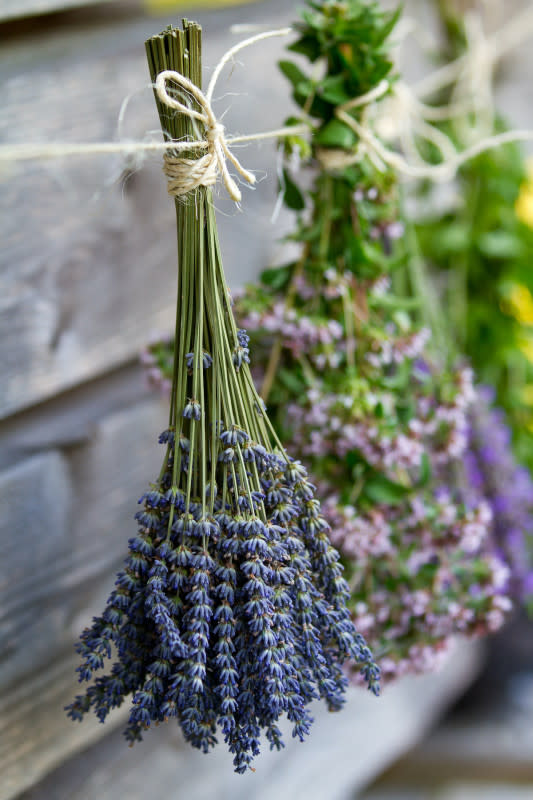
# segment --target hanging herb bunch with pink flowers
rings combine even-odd
[[[310,125],[311,137],[294,136],[284,140],[282,184],[285,205],[295,212],[296,225],[290,239],[300,246],[297,260],[265,271],[258,286],[249,286],[235,303],[235,311],[253,359],[253,375],[276,428],[308,468],[320,494],[334,544],[338,547],[351,593],[349,605],[354,621],[378,656],[384,679],[435,668],[457,635],[480,636],[499,629],[512,605],[506,594],[510,569],[490,541],[491,507],[482,493],[465,498],[462,462],[469,442],[468,414],[475,400],[472,372],[465,362],[448,369],[436,358],[432,340],[440,335],[419,323],[421,299],[409,291],[410,255],[400,214],[396,174],[374,160],[337,112],[346,103],[366,96],[385,79],[394,80],[388,42],[398,15],[381,11],[375,3],[351,0],[344,2],[308,2],[301,21],[296,24],[297,40],[288,48],[300,58],[279,63],[301,112],[288,122]],[[154,343],[145,354],[156,380],[166,378],[164,364],[172,345]],[[348,112],[360,123],[364,118],[366,105],[360,102]]]

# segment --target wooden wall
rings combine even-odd
[[[145,389],[137,355],[152,331],[171,329],[176,275],[175,218],[158,157],[150,156],[141,167],[121,155],[0,164],[0,662],[0,798],[12,798],[69,755],[109,730],[91,721],[76,726],[65,718],[62,709],[76,691],[74,641],[93,614],[101,609],[135,526],[136,500],[159,470],[162,453],[156,439],[167,419],[164,404]],[[144,39],[180,17],[153,18],[113,5],[0,27],[0,136],[2,143],[82,141],[138,140],[160,129],[144,54]],[[242,160],[263,179],[255,191],[245,191],[241,211],[219,193],[222,248],[231,285],[239,286],[275,258],[287,220],[269,222],[276,200],[276,157],[274,143],[248,149]],[[249,50],[220,80],[218,109],[229,109],[226,122],[232,131],[247,132],[282,123],[289,109],[286,89],[273,66],[284,45],[276,40]],[[204,11],[206,72],[237,38],[227,30],[237,14]],[[276,25],[289,16],[291,3],[270,1],[267,16]],[[264,19],[257,5],[240,11],[249,20]],[[121,133],[116,129],[121,104],[130,95]]]
[[[132,531],[136,501],[157,470],[162,455],[156,441],[167,415],[163,404],[145,389],[137,355],[152,331],[171,329],[176,269],[174,217],[157,156],[149,156],[141,166],[129,158],[107,156],[0,165],[0,800],[18,797],[58,765],[64,765],[58,779],[35,789],[35,800],[142,797],[142,771],[164,770],[163,787],[175,781],[168,748],[178,752],[174,733],[149,765],[151,748],[138,757],[135,788],[124,773],[110,768],[109,758],[126,764],[113,737],[84,761],[72,757],[113,729],[89,721],[74,726],[61,711],[77,689],[73,643],[86,623],[102,607]],[[83,10],[7,23],[15,6],[29,15],[45,8],[41,3],[0,2],[0,142],[5,143],[140,139],[159,130],[144,54],[143,40],[177,18],[144,17],[137,3],[93,5]],[[272,142],[239,153],[245,164],[262,178],[254,192],[245,188],[242,210],[236,210],[221,191],[217,197],[223,252],[230,284],[237,287],[279,256],[279,239],[290,223],[284,214],[273,226],[270,220],[276,201],[276,155]],[[219,83],[217,109],[229,110],[224,123],[234,133],[259,131],[282,123],[289,111],[288,90],[274,67],[284,44],[272,40],[247,51]],[[380,722],[391,734],[371,748],[359,777],[378,768],[417,736],[472,673],[474,660],[468,651],[440,684],[430,680],[404,692]],[[294,19],[294,0],[267,0],[235,10],[203,12],[206,72],[237,38],[228,31],[230,23],[266,21],[276,27]],[[350,750],[336,747],[348,772],[327,799],[344,796],[355,776]],[[359,740],[363,742],[368,718],[365,702],[353,705],[350,720],[360,719]],[[328,738],[315,738],[307,765],[327,751]],[[100,774],[115,776],[117,793],[97,787]],[[247,797],[270,798],[263,781],[273,774],[268,771]],[[121,132],[116,127],[123,98],[130,97]],[[175,764],[200,763],[186,751]],[[294,755],[294,766],[290,780],[295,781],[302,762]],[[214,796],[197,784],[193,798]],[[313,796],[308,780],[307,797],[320,797],[320,782]],[[86,775],[77,791],[76,774]],[[348,727],[338,729],[350,741]]]

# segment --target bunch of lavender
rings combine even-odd
[[[235,771],[244,772],[258,751],[261,730],[274,748],[283,746],[277,722],[285,714],[300,740],[308,733],[312,721],[308,705],[322,697],[332,711],[341,708],[347,680],[342,669],[344,662],[361,669],[370,688],[377,694],[379,672],[362,637],[356,632],[345,602],[349,594],[338,555],[328,539],[329,528],[303,466],[287,456],[272,429],[249,373],[249,336],[236,328],[221,261],[211,191],[201,186],[177,203],[179,261],[175,358],[172,379],[170,425],[159,439],[167,450],[159,477],[140,501],[144,507],[137,514],[139,533],[129,541],[129,554],[104,611],[82,635],[78,649],[82,657],[79,680],[90,681],[108,658],[117,658],[109,673],[99,677],[69,708],[70,717],[80,719],[91,708],[101,721],[130,695],[133,701],[125,737],[133,743],[153,724],[175,717],[190,744],[207,752],[215,743],[217,726],[234,757]],[[199,84],[200,28],[187,22],[183,32],[171,29],[147,42],[152,79],[169,65]],[[159,106],[162,121],[174,140],[192,134],[189,119],[168,116],[168,109]]]
[[[290,48],[314,62],[322,59],[327,64],[322,78],[310,77],[292,62],[282,61],[281,68],[293,86],[295,100],[312,119],[312,145],[295,136],[285,143],[284,192],[286,205],[298,212],[297,229],[291,238],[302,245],[300,260],[265,272],[260,286],[248,288],[237,304],[238,317],[251,336],[255,358],[254,376],[260,381],[279,433],[290,437],[327,500],[323,507],[350,581],[352,615],[377,650],[384,653],[384,678],[434,667],[456,633],[479,635],[499,628],[511,603],[504,593],[509,572],[503,560],[492,552],[488,535],[492,511],[483,499],[469,505],[463,502],[454,477],[468,442],[468,414],[475,398],[469,370],[443,370],[427,356],[429,331],[413,320],[418,301],[408,297],[403,276],[406,259],[394,173],[378,171],[370,160],[350,156],[355,134],[335,116],[336,106],[373,89],[392,70],[386,45],[396,17],[381,12],[375,4],[354,0],[347,2],[313,2],[298,27],[299,38]],[[297,165],[312,167],[315,179],[310,190],[298,187]],[[351,112],[362,116],[364,107]]]
[[[470,415],[470,428],[469,445],[464,460],[471,495],[484,495],[489,501],[492,513],[491,537],[495,547],[509,563],[511,569],[510,592],[519,601],[530,601],[533,593],[533,571],[529,540],[533,529],[533,482],[527,468],[518,465],[513,455],[511,447],[511,433],[502,410],[494,407],[495,391],[490,387],[484,386],[477,389],[477,401]]]

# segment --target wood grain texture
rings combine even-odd
[[[0,5],[0,22],[11,20],[58,11],[105,3],[111,0],[1,0]]]
[[[406,679],[389,688],[380,700],[361,690],[351,690],[346,708],[338,714],[329,714],[321,704],[315,708],[315,727],[304,745],[290,737],[290,728],[284,726],[286,748],[280,753],[272,753],[265,749],[255,763],[256,772],[239,776],[232,773],[231,758],[222,745],[207,756],[185,745],[174,723],[163,726],[150,732],[143,743],[129,751],[119,733],[113,734],[54,773],[20,800],[114,800],[121,798],[144,800],[147,796],[170,797],[175,800],[269,800],[350,800],[382,770],[419,740],[451,701],[461,693],[474,676],[479,666],[479,651],[476,645],[462,644],[440,674]]]
[[[33,455],[58,449],[70,451],[74,448],[90,443],[100,422],[118,411],[124,411],[148,400],[154,401],[153,391],[148,388],[140,363],[134,362],[53,398],[32,409],[0,421],[0,471],[26,459]]]
[[[71,700],[78,687],[75,676],[76,658],[70,656],[35,673],[32,678],[0,700],[0,800],[10,800],[34,784],[48,772],[66,759],[102,737],[104,727],[96,719],[88,719],[83,725],[74,723],[66,717],[63,709]],[[125,719],[126,710],[118,709],[109,717],[107,730],[112,730]]]
[[[400,779],[410,781],[415,775],[422,783],[429,784],[434,780],[443,781],[451,775],[457,778],[471,777],[491,781],[506,779],[529,783],[530,796],[533,796],[533,733],[531,723],[533,707],[533,676],[530,670],[516,674],[513,681],[506,684],[507,692],[502,692],[501,696],[493,695],[476,714],[467,713],[450,718],[398,764],[395,771]],[[507,794],[500,794],[501,800],[507,800]]]
[[[152,330],[171,328],[176,266],[174,210],[167,194],[158,156],[149,157],[140,171],[132,160],[118,155],[3,164],[0,170],[0,235],[2,242],[0,261],[0,416],[5,416],[114,368],[134,357]],[[116,139],[119,109],[124,98],[131,96],[121,132],[125,139],[140,140],[151,130],[156,139],[161,138],[143,50],[143,40],[163,25],[152,20],[30,39],[3,47],[0,57],[0,140],[7,142],[107,141]],[[215,200],[222,213],[221,235],[224,257],[230,283],[238,286],[271,261],[284,223],[273,228],[269,222],[275,201],[275,143],[247,149],[243,157],[247,167],[270,180],[261,182],[255,192],[245,191],[242,213],[220,191]],[[225,122],[232,132],[259,131],[282,122],[289,109],[286,87],[272,66],[283,44],[271,41],[248,51],[241,57],[247,67],[226,71],[219,86],[217,107],[220,112],[232,106]],[[236,40],[225,31],[217,32],[223,15],[211,13],[206,36],[207,64],[214,64],[223,51]],[[291,15],[289,3],[275,24]],[[242,96],[221,99],[229,90]],[[250,100],[260,94],[261,103]]]
[[[55,451],[34,457],[0,474],[0,531],[2,575],[0,585],[0,697],[9,692],[12,685],[25,680],[39,669],[71,648],[77,636],[92,615],[86,609],[96,592],[102,605],[113,584],[110,572],[126,555],[127,541],[136,531],[134,516],[138,498],[157,474],[164,454],[157,442],[158,433],[165,427],[163,408],[156,399],[103,419],[96,427],[89,443],[73,450],[66,457]]]
[[[60,608],[52,615],[41,605],[42,583],[55,594],[56,588],[55,566],[65,553],[69,553],[71,494],[71,485],[66,460],[56,451],[30,459],[0,474],[0,605],[0,686],[5,688],[35,669],[35,661],[50,658],[50,647],[54,646],[54,630],[62,630],[64,619]]]
[[[13,797],[73,753],[109,731],[99,724],[75,725],[66,719],[62,708],[78,692],[73,644],[94,614],[100,613],[114,582],[114,574],[127,551],[127,539],[135,532],[136,501],[159,470],[163,454],[156,438],[165,425],[166,409],[155,399],[105,417],[94,428],[89,441],[66,452],[51,451],[36,455],[0,473],[0,532],[2,573],[0,585],[0,772],[0,798]]]

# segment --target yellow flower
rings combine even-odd
[[[528,288],[520,284],[514,284],[507,298],[506,309],[519,322],[524,325],[533,325],[533,297]],[[533,194],[532,196],[532,204],[533,202]]]
[[[533,406],[533,384],[528,384],[522,388],[521,393],[522,400],[524,404],[529,406]]]
[[[521,337],[518,342],[519,349],[528,360],[529,362],[533,363],[533,339],[524,337]]]
[[[521,186],[519,195],[515,204],[515,212],[520,221],[533,228],[533,160],[528,160],[528,178]]]

